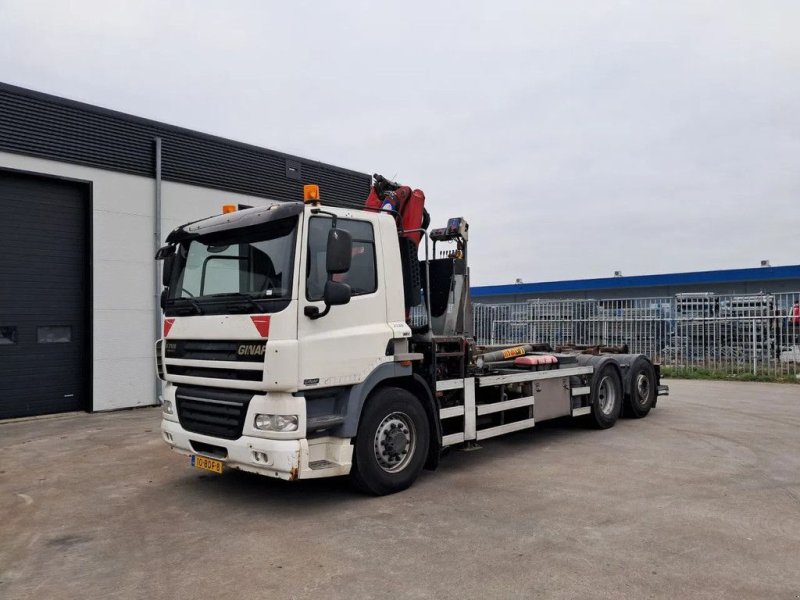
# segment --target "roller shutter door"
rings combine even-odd
[[[89,188],[87,184],[0,170],[0,419],[87,409],[89,405],[89,244],[88,240]]]

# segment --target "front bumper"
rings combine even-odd
[[[352,446],[349,439],[332,437],[308,439],[275,440],[249,436],[243,436],[236,440],[227,440],[185,431],[178,422],[162,419],[161,428],[163,440],[174,450],[185,455],[200,455],[222,461],[225,466],[285,480],[305,479],[345,475],[350,472],[352,456]],[[212,452],[208,446],[215,447]]]

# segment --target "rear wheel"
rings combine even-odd
[[[626,397],[625,406],[625,415],[635,418],[641,418],[646,416],[654,406],[657,398],[656,379],[655,369],[650,361],[641,357],[635,360],[631,365],[628,372],[629,392]]]
[[[595,375],[592,382],[591,391],[592,410],[591,415],[592,422],[597,428],[604,429],[612,427],[619,417],[622,408],[623,396],[622,385],[618,370],[611,364],[606,363]]]
[[[350,477],[355,486],[365,492],[376,495],[390,494],[408,488],[418,476],[424,465],[429,447],[429,427],[427,415],[419,400],[409,392],[400,388],[387,387],[376,391],[368,400],[363,410],[354,446],[353,461]]]

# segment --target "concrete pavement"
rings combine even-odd
[[[344,479],[288,483],[231,471],[219,476],[195,471],[160,440],[157,408],[0,424],[0,598],[313,598],[725,598],[800,598],[800,386],[696,381],[669,381],[672,393],[645,420],[621,420],[612,430],[596,431],[565,420],[483,443],[480,451],[449,453],[436,473],[426,472],[409,491],[384,498],[365,497],[352,491]]]

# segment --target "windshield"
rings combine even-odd
[[[267,223],[245,233],[240,230],[229,230],[213,236],[205,236],[182,243],[177,249],[176,266],[167,295],[167,306],[178,310],[176,314],[216,314],[230,312],[274,312],[284,308],[291,296],[295,243],[298,219],[296,217]]]

